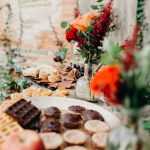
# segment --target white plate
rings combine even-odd
[[[111,128],[115,128],[116,127],[119,125],[120,125],[120,120],[110,112],[98,105],[84,101],[79,100],[70,98],[56,97],[32,97],[31,100],[33,105],[34,105],[40,109],[45,109],[52,106],[57,107],[60,109],[64,110],[68,110],[68,107],[74,105],[79,105],[84,107],[88,109],[96,110],[97,111],[103,116],[105,120],[109,125]]]

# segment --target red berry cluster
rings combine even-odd
[[[75,8],[74,11],[74,18],[78,18],[80,15],[80,10],[77,8]]]
[[[134,67],[136,65],[134,61],[134,54],[133,54],[136,49],[137,51],[136,45],[138,41],[138,37],[140,29],[140,25],[141,24],[137,23],[134,28],[134,31],[132,37],[129,39],[128,37],[121,46],[121,48],[125,50],[125,55],[123,59],[124,67],[125,70],[127,71]]]
[[[111,23],[112,21],[111,22],[112,8],[112,0],[110,0],[110,2],[104,7],[103,11],[100,12],[100,16],[95,19],[94,20],[94,28],[91,32],[91,34],[92,34],[94,38],[92,38],[90,42],[94,45],[97,46],[102,46],[102,42],[104,39],[104,38],[109,30],[110,28]]]

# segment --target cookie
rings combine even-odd
[[[42,140],[44,145],[47,150],[50,149],[54,149],[52,150],[60,148],[63,143],[63,139],[61,135],[53,132],[49,133],[41,133],[39,134]]]
[[[83,131],[79,130],[70,130],[66,131],[63,135],[63,137],[66,143],[67,142],[68,144],[75,145],[80,145],[85,143],[87,139],[87,136]]]
[[[69,94],[69,91],[66,89],[57,89],[55,93],[55,95],[61,95],[59,94],[66,96],[70,95]]]
[[[86,147],[80,146],[72,146],[68,147],[62,150],[89,150],[85,148]]]
[[[82,113],[83,118],[87,121],[90,120],[99,120],[104,121],[104,117],[103,119],[102,115],[98,114],[100,113],[94,110],[84,110]]]
[[[51,96],[52,92],[51,90],[44,88],[40,88],[38,91],[40,96]]]
[[[23,94],[21,93],[13,93],[15,94],[11,94],[11,100],[19,100],[23,98]]]
[[[45,116],[49,118],[59,119],[61,114],[61,111],[56,107],[50,107],[45,110],[44,111]]]
[[[32,97],[34,92],[38,89],[32,86],[26,89],[24,89],[22,93],[23,93],[23,95],[27,96]]]
[[[23,74],[24,76],[28,76],[37,77],[39,73],[39,69],[37,68],[27,68],[23,70]]]
[[[40,69],[39,74],[39,78],[43,80],[48,80],[48,76],[50,72],[48,71],[50,70],[44,69]]]
[[[41,123],[41,132],[56,132],[60,133],[61,131],[61,125],[60,121],[56,120],[53,120],[47,119]]]
[[[84,107],[80,106],[71,106],[67,109],[76,113],[81,113],[85,110],[86,110]]]
[[[67,113],[65,115],[64,113],[61,117],[61,119],[63,123],[64,127],[69,128],[73,129],[71,128],[77,128],[81,125],[83,120],[82,119],[80,115],[79,114]]]
[[[95,147],[101,149],[105,149],[107,143],[108,133],[104,132],[99,132],[101,133],[95,133],[92,137],[92,142]]]
[[[110,129],[107,123],[103,122],[99,120],[91,120],[87,121],[84,125],[84,128],[90,133],[102,132],[106,132],[110,131]]]
[[[1,112],[0,113],[0,129],[4,127],[5,127],[13,122],[15,122],[15,120],[11,117],[5,113]]]
[[[13,133],[20,131],[24,130],[23,129],[17,122],[13,122],[11,123],[6,126],[2,128],[0,128],[0,146],[3,144],[7,137]]]

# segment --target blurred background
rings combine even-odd
[[[29,60],[36,61],[36,60],[44,62],[48,62],[47,52],[52,50],[57,49],[56,41],[59,39],[63,41],[67,47],[71,48],[71,46],[67,43],[65,39],[64,30],[60,26],[60,21],[69,21],[73,19],[74,9],[77,8],[80,10],[81,14],[91,11],[91,5],[96,3],[96,0],[0,0],[0,63],[4,62],[4,57],[5,59],[4,53],[6,44],[6,40],[12,48],[10,49],[17,48],[19,52]],[[114,38],[115,41],[121,43],[124,38],[130,35],[131,30],[134,25],[136,18],[135,19],[136,13],[137,0],[114,0],[113,6],[114,12],[114,18],[117,30],[111,34],[110,38]],[[150,0],[146,0],[144,8],[146,17],[145,21],[149,27],[150,24],[150,15],[149,11],[150,5]],[[144,42],[146,43],[150,41],[149,32],[147,28],[147,36],[144,37]]]

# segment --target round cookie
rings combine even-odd
[[[56,107],[50,107],[45,110],[44,111],[46,117],[50,118],[59,119],[61,114],[61,111]]]
[[[79,130],[69,130],[65,132],[63,136],[63,137],[65,141],[66,142],[73,145],[80,145],[85,143],[87,139],[87,136],[83,131]]]
[[[62,143],[63,145],[63,140],[62,136],[56,133],[52,132],[48,133],[41,133],[39,134],[42,140],[45,147],[45,149],[59,149],[57,148],[61,147]]]
[[[63,121],[63,125],[67,128],[72,128],[70,129],[74,128],[78,128],[81,124],[83,120],[82,119],[80,115],[71,113],[67,113],[61,116],[61,120]]]
[[[87,121],[84,125],[84,127],[88,132],[92,133],[101,132],[108,132],[110,129],[107,123],[103,122],[99,120],[91,120]]]
[[[86,110],[84,107],[80,106],[71,106],[67,109],[76,113],[81,113]]]
[[[85,148],[86,147],[80,146],[71,146],[64,149],[65,150],[89,150]]]
[[[82,113],[83,118],[87,121],[90,120],[99,120],[104,121],[104,117],[103,119],[102,115],[98,114],[100,113],[94,110],[84,110]]]
[[[104,132],[100,132],[102,133],[95,133],[92,137],[92,142],[96,148],[103,149],[105,149],[107,143],[108,133]]]
[[[48,119],[44,120],[41,124],[41,132],[55,132],[60,133],[61,131],[61,125],[60,121],[57,120],[53,120]]]

